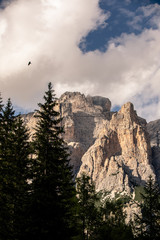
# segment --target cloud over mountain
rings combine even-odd
[[[140,34],[130,33],[125,33],[116,38],[111,39],[105,52],[97,50],[83,53],[79,47],[80,44],[90,31],[106,27],[107,32],[107,21],[112,13],[108,11],[104,11],[100,8],[98,0],[29,0],[17,0],[11,2],[7,7],[0,10],[0,51],[1,55],[0,60],[0,87],[3,97],[11,97],[14,103],[24,108],[35,108],[38,101],[40,101],[48,82],[52,81],[58,96],[66,90],[73,91],[80,91],[86,94],[108,96],[114,105],[121,104],[127,101],[132,101],[136,106],[140,114],[149,119],[160,117],[159,98],[160,94],[159,90],[160,70],[160,31],[159,27],[160,17],[160,5],[154,4],[143,7],[143,15],[148,14],[150,23],[150,27],[143,30]],[[33,63],[29,66],[27,65],[29,61]],[[136,14],[132,20],[136,19]]]

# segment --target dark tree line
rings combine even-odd
[[[10,98],[4,107],[2,99],[0,97],[0,240],[58,240],[62,239],[67,240],[126,240],[137,239],[156,240],[160,239],[160,208],[159,189],[151,177],[148,181],[145,187],[145,192],[142,196],[142,202],[139,204],[142,214],[136,217],[134,223],[126,224],[126,215],[124,211],[125,204],[129,198],[121,198],[113,200],[107,199],[103,192],[96,192],[94,184],[88,176],[83,175],[74,182],[73,180],[72,169],[69,163],[69,157],[68,150],[63,139],[63,129],[61,125],[62,120],[58,111],[56,111],[57,100],[50,82],[44,96],[44,102],[38,104],[39,108],[36,112],[37,123],[32,141],[29,140],[29,133],[24,124],[20,115],[16,116]]]
[[[160,239],[160,192],[158,184],[153,180],[152,176],[150,176],[146,184],[144,189],[144,193],[141,193],[142,200],[139,206],[141,210],[141,215],[136,215],[136,223],[135,221],[136,226],[135,230],[136,230],[138,238],[138,240],[144,239],[147,240],[156,240]]]
[[[29,135],[20,116],[16,116],[10,99],[4,108],[1,98],[0,105],[0,207],[0,239],[54,239],[70,239],[74,231],[74,214],[76,206],[76,193],[71,168],[69,165],[69,158],[66,146],[62,138],[63,129],[60,125],[61,120],[58,112],[54,110],[57,103],[51,83],[49,83],[48,90],[45,94],[43,104],[39,104],[39,110],[36,110],[37,123],[32,142],[29,142]]]

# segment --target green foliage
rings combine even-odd
[[[137,231],[138,239],[141,239],[156,240],[160,239],[160,197],[159,188],[157,184],[154,181],[152,177],[153,176],[150,176],[144,188],[144,193],[141,193],[142,201],[140,205],[142,214],[142,216],[137,215],[136,224],[137,222]]]
[[[1,204],[0,213],[0,239],[12,239],[20,237],[22,229],[21,230],[22,222],[24,222],[23,213],[23,208],[26,201],[27,192],[29,186],[27,182],[28,177],[29,161],[28,159],[30,151],[29,150],[28,135],[27,131],[23,125],[21,118],[15,116],[11,101],[9,98],[5,108],[1,107],[0,122],[0,206]]]
[[[144,194],[144,187],[142,186],[136,186],[135,189],[135,201],[141,202],[143,198],[142,199],[142,194]]]
[[[133,236],[131,226],[126,225],[125,221],[126,217],[123,208],[125,203],[129,201],[128,195],[121,198],[112,200],[106,197],[108,195],[101,192],[96,192],[94,183],[91,181],[90,177],[86,176],[87,175],[83,175],[77,179],[77,189],[79,208],[78,216],[80,221],[81,230],[81,234],[79,239],[100,240],[106,239],[113,240],[126,240],[133,239]]]
[[[14,196],[15,194],[14,211],[14,222],[13,220],[14,235],[15,239],[23,239],[25,232],[26,216],[26,212],[28,208],[29,194],[31,190],[31,185],[27,183],[32,180],[32,160],[30,157],[31,151],[31,147],[30,147],[28,130],[26,129],[20,116],[17,116],[15,120],[15,125],[14,132],[15,136],[14,141],[14,145],[12,149],[14,156],[15,172],[15,180],[14,178],[15,183]]]
[[[94,239],[93,236],[100,223],[101,219],[101,214],[100,209],[101,205],[100,200],[100,196],[95,190],[95,186],[93,182],[92,183],[90,177],[84,174],[79,178],[77,178],[76,183],[78,202],[79,209],[78,214],[81,231],[81,239],[85,240],[86,239],[91,238],[89,239]]]
[[[61,119],[58,112],[54,109],[57,105],[55,95],[50,82],[48,85],[48,90],[45,94],[43,103],[38,104],[40,109],[36,111],[36,116],[38,120],[36,127],[33,144],[34,152],[34,160],[32,189],[31,200],[30,217],[31,221],[29,225],[28,238],[37,239],[54,239],[64,239],[69,239],[73,233],[74,219],[74,212],[76,201],[76,197],[71,168],[69,164],[68,152],[62,137],[63,130],[61,126]]]
[[[107,198],[104,206],[103,209],[103,221],[99,230],[99,232],[97,236],[97,239],[101,240],[105,239],[114,240],[118,240],[133,239],[133,236],[131,226],[125,223],[126,215],[123,208],[125,203],[128,202],[128,197],[122,197],[124,198],[114,199],[112,200],[108,199]]]

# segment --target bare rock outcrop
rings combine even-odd
[[[62,123],[64,127],[65,134],[64,135],[64,139],[69,146],[71,154],[71,164],[73,167],[74,174],[77,174],[81,165],[81,160],[83,155],[89,148],[94,143],[102,129],[103,129],[104,125],[109,125],[109,120],[112,114],[110,113],[111,103],[109,99],[97,96],[92,98],[91,96],[85,97],[85,95],[78,92],[67,92],[62,95],[58,101],[58,105],[60,109],[61,115],[63,119]]]
[[[147,124],[147,130],[149,134],[152,150],[152,163],[154,167],[156,176],[157,177],[157,181],[160,187],[160,119],[157,120],[153,121],[152,121]]]
[[[151,144],[152,148],[153,146],[157,146],[158,142],[156,141],[159,140],[159,146],[160,144],[160,119],[157,120],[153,121],[152,121],[147,124],[147,130],[149,134]]]
[[[113,114],[112,118],[110,121],[109,127],[105,127],[95,142],[84,155],[82,159],[82,164],[78,176],[83,172],[89,174],[96,183],[97,190],[106,189],[113,194],[117,192],[131,193],[135,185],[143,185],[150,175],[155,176],[153,168],[151,164],[151,149],[147,132],[145,126],[146,122],[138,117],[131,103],[127,103],[122,106],[121,110],[117,113]]]
[[[73,171],[75,175],[77,174],[81,165],[81,159],[84,154],[92,144],[93,144],[104,127],[105,126],[109,125],[109,120],[111,119],[112,113],[110,112],[111,104],[110,99],[98,96],[93,97],[89,96],[85,97],[85,95],[78,92],[65,92],[57,101],[57,105],[56,110],[60,112],[62,119],[63,119],[62,124],[64,127],[65,134],[63,136],[64,140],[68,145],[70,150],[71,156],[71,164],[73,167]],[[34,118],[34,113],[30,113],[22,116],[26,124],[30,131],[31,137],[33,134],[37,119]]]
[[[107,98],[96,96],[92,97],[76,92],[65,92],[57,101],[57,108],[63,120],[62,123],[65,132],[63,136],[64,140],[68,144],[71,155],[71,164],[73,167],[74,174],[79,176],[84,172],[91,176],[91,178],[95,181],[97,190],[104,189],[108,191],[113,195],[117,192],[130,194],[136,185],[144,185],[150,174],[155,178],[154,169],[152,163],[152,153],[148,134],[146,130],[146,121],[138,116],[134,108],[132,103],[127,103],[123,105],[119,112],[111,112],[111,101]],[[34,113],[30,113],[22,116],[27,126],[30,130],[31,136],[33,135],[37,119],[34,117]],[[153,165],[160,169],[160,165]]]
[[[37,119],[34,117],[35,113],[33,112],[30,113],[21,115],[22,119],[23,119],[24,123],[28,129],[30,134],[30,142],[32,139],[32,137],[35,131],[34,129],[36,125]]]

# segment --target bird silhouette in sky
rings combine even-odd
[[[30,60],[28,63],[28,67],[31,63],[31,62]]]

